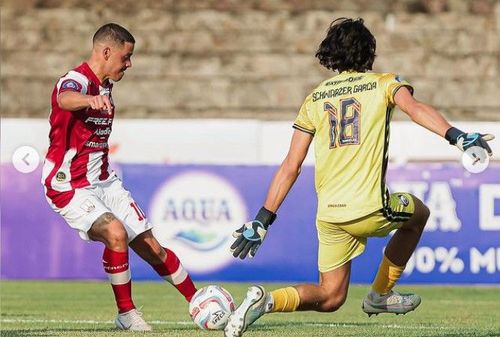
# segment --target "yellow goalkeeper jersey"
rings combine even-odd
[[[318,197],[318,209],[317,218],[322,221],[338,223],[354,220],[386,207],[388,203],[389,197],[385,184],[385,178],[388,156],[389,134],[389,125],[394,107],[394,95],[403,85],[414,91],[410,84],[393,73],[368,73],[344,72],[321,83],[305,100],[294,123],[293,128],[315,135],[315,186]]]

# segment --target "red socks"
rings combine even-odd
[[[166,252],[167,256],[165,261],[161,264],[152,266],[156,272],[164,279],[174,285],[177,289],[186,299],[189,302],[196,291],[196,289],[188,273],[183,267],[175,253],[167,248],[164,248]]]
[[[124,252],[116,252],[105,247],[103,255],[103,263],[104,269],[108,276],[114,293],[116,302],[118,307],[119,313],[127,312],[135,308],[131,295],[131,277],[129,265],[128,251]],[[196,291],[196,289],[188,273],[183,267],[175,253],[169,249],[165,249],[167,257],[164,263],[152,266],[158,274],[177,288],[177,289],[186,299],[189,302]]]
[[[119,252],[113,251],[105,247],[103,255],[103,263],[104,269],[107,274],[112,286],[119,312],[122,313],[129,311],[135,308],[131,296],[131,277],[129,265],[128,251],[124,252]]]

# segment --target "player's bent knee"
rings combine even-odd
[[[346,296],[341,294],[342,295],[334,295],[329,297],[320,307],[322,312],[334,312],[338,310],[345,302],[347,297]]]
[[[89,232],[89,237],[93,240],[100,241],[104,243],[109,248],[113,250],[121,250],[127,247],[128,235],[122,223],[117,219],[116,219],[112,213],[106,213],[99,217],[96,221],[91,228]]]
[[[123,226],[121,228],[114,230],[109,230],[106,236],[106,240],[112,245],[118,245],[127,244],[128,235]]]
[[[421,232],[423,231],[428,219],[430,215],[430,210],[421,200],[416,197],[412,195],[413,200],[414,204],[414,211],[412,217],[403,225],[403,229]]]
[[[414,197],[415,211],[414,215],[416,216],[418,221],[422,226],[422,228],[424,227],[430,215],[430,211],[428,207],[420,200],[418,198]]]

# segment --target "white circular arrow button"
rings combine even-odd
[[[40,162],[40,157],[37,151],[33,147],[27,146],[22,146],[15,150],[12,157],[12,162],[17,171],[24,173],[30,173],[37,169]]]

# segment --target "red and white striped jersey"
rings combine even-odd
[[[95,110],[88,108],[76,111],[68,111],[60,108],[57,102],[58,94],[67,91],[73,91],[88,95],[108,95],[112,103],[111,91],[112,83],[101,83],[87,63],[83,63],[59,79],[52,93],[51,102],[50,124],[51,128],[49,136],[50,144],[43,168],[42,182],[45,187],[47,196],[57,207],[61,208],[68,204],[74,194],[75,189],[85,187],[107,179],[111,173],[108,162],[108,139],[111,132],[114,115],[114,109],[110,112],[103,110]]]

